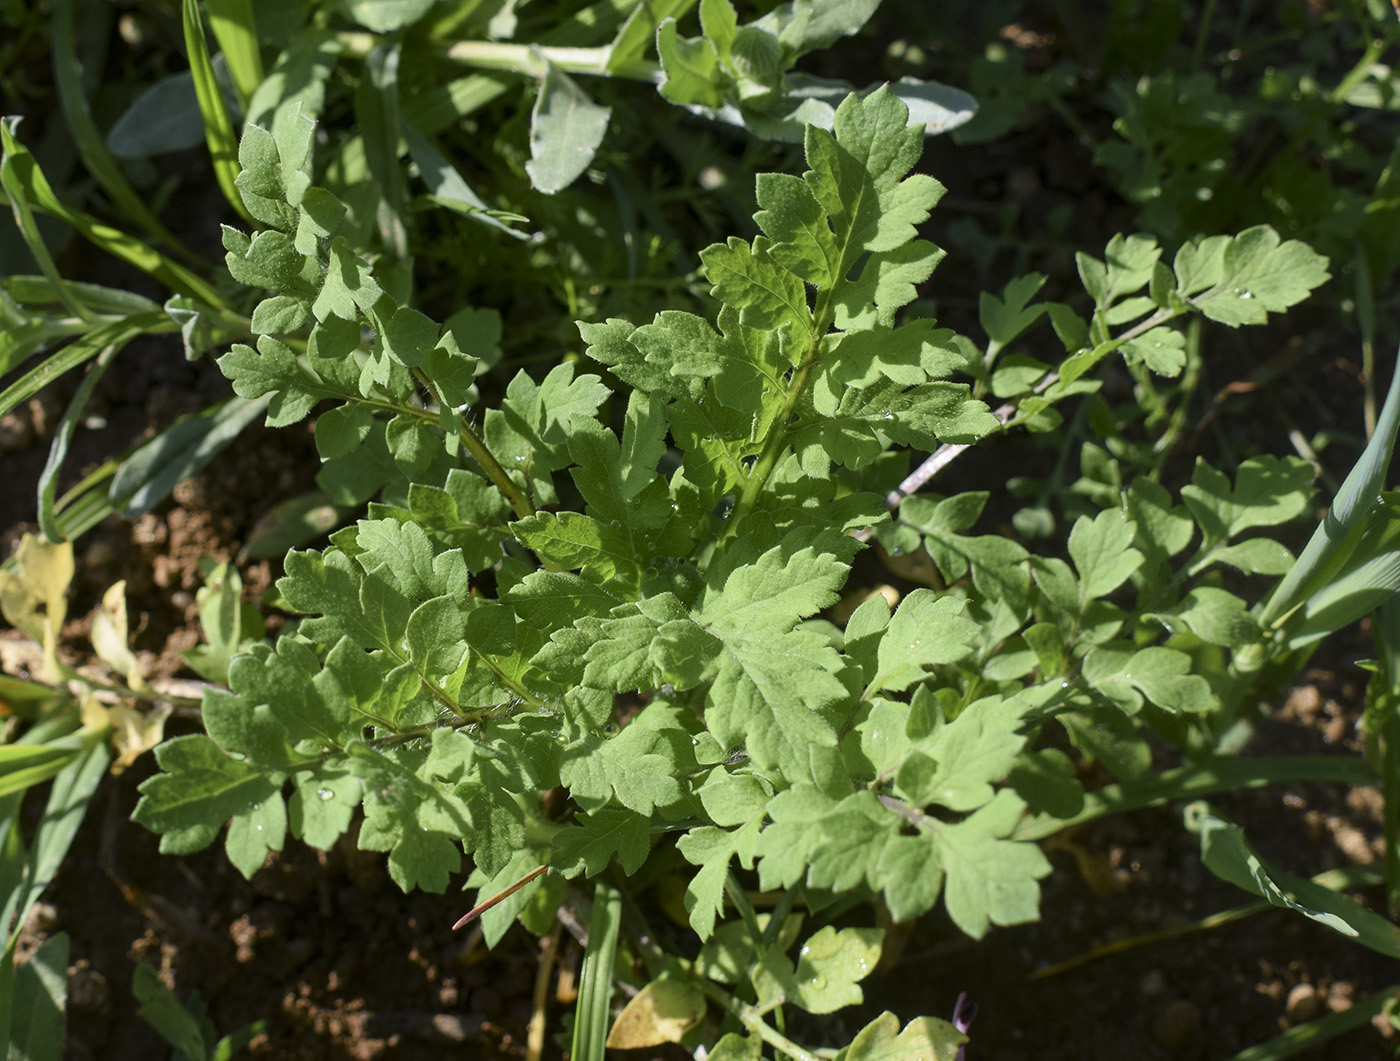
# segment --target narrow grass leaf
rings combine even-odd
[[[1400,428],[1400,357],[1398,353],[1396,367],[1373,435],[1362,455],[1345,478],[1327,514],[1315,531],[1297,562],[1277,585],[1263,605],[1258,617],[1262,626],[1267,627],[1291,611],[1315,590],[1315,577],[1323,567],[1333,561],[1337,550],[1370,511],[1384,483]]]
[[[51,51],[55,83],[69,131],[85,165],[123,215],[147,231],[163,244],[189,259],[193,258],[181,242],[163,224],[150,209],[146,201],[131,185],[110,153],[95,125],[82,86],[82,66],[75,43],[73,0],[56,0],[52,6]],[[156,112],[148,112],[147,120]]]
[[[1297,912],[1392,958],[1400,957],[1400,928],[1346,896],[1272,865],[1261,857],[1246,840],[1242,829],[1213,813],[1208,804],[1197,801],[1186,809],[1186,826],[1200,836],[1202,862],[1217,876],[1278,906]]]
[[[613,973],[621,919],[622,898],[620,892],[602,881],[596,885],[588,938],[580,978],[580,989],[576,1006],[570,1057],[580,1061],[605,1061],[606,1040],[609,1029],[610,1005],[614,988]]]
[[[44,781],[60,772],[80,754],[78,749],[48,745],[12,745],[0,747],[0,796],[22,792]]]
[[[13,1025],[8,1057],[17,1061],[45,1061],[63,1056],[66,1036],[66,1019],[69,936],[61,932],[44,941],[24,965],[15,971],[13,1001]]]
[[[29,151],[13,137],[11,124],[0,120],[0,138],[3,142],[5,161],[0,173],[12,174],[28,203],[35,208],[65,221],[96,246],[142,270],[175,291],[189,296],[219,310],[225,307],[225,300],[210,283],[197,274],[160,254],[143,241],[104,224],[84,213],[67,207],[60,201]]]
[[[168,496],[178,482],[196,474],[266,410],[272,396],[266,395],[257,399],[234,397],[174,423],[122,461],[111,483],[109,498],[127,520],[138,518]]]
[[[355,95],[355,111],[364,145],[366,163],[371,176],[378,183],[382,198],[376,212],[379,231],[387,249],[397,258],[402,259],[408,256],[407,213],[407,195],[405,173],[398,160],[400,133],[398,76],[401,53],[399,46],[386,44],[374,49],[366,61],[367,76],[362,78]]]
[[[241,104],[246,109],[253,94],[264,78],[252,0],[205,0],[211,29],[226,62]]]
[[[653,73],[656,64],[643,61],[644,53],[654,44],[659,26],[664,19],[680,19],[694,6],[697,0],[639,0],[608,49],[607,73],[619,76],[638,76]]]
[[[94,389],[124,344],[113,344],[103,349],[86,371],[83,379],[70,401],[56,428],[47,459],[38,482],[38,518],[41,530],[52,542],[64,539],[57,522],[55,502],[59,474],[62,468],[72,436]]]
[[[250,224],[255,223],[243,203],[235,183],[239,170],[237,155],[237,142],[230,117],[218,83],[206,41],[198,0],[181,0],[181,14],[187,55],[204,124],[216,180],[225,197],[239,215]]]
[[[403,105],[404,124],[414,126],[427,135],[437,133],[479,110],[514,87],[519,81],[511,74],[486,71],[459,78],[414,96]]]
[[[151,85],[134,100],[112,125],[107,136],[106,145],[113,155],[124,159],[139,159],[192,148],[205,141],[204,124],[190,71],[186,70],[165,77]]]
[[[4,415],[32,396],[59,376],[97,356],[109,346],[120,346],[141,334],[174,331],[176,327],[163,312],[137,315],[96,328],[81,338],[76,340],[25,373],[0,392],[0,416]]]
[[[1165,770],[1146,780],[1107,786],[1085,794],[1082,809],[1072,815],[1039,814],[1023,818],[1011,833],[1011,838],[1019,840],[1039,840],[1074,826],[1112,814],[1161,805],[1174,800],[1195,798],[1220,792],[1255,788],[1281,781],[1325,781],[1354,786],[1375,785],[1377,776],[1362,759],[1343,756],[1306,756],[1296,755],[1216,760],[1199,765]]]
[[[187,1058],[204,1058],[209,1055],[198,1020],[179,1001],[177,997],[160,979],[153,967],[144,963],[137,963],[133,978],[132,989],[137,1001],[142,1003],[136,1014]]]
[[[1394,985],[1367,997],[1349,1008],[1290,1028],[1278,1036],[1234,1054],[1226,1061],[1276,1061],[1308,1051],[1322,1043],[1372,1022],[1395,1006],[1400,999],[1400,985]]]
[[[528,234],[512,228],[498,217],[492,215],[488,206],[467,183],[448,159],[414,126],[406,121],[400,126],[410,154],[431,196],[436,200],[473,221],[495,229],[519,240],[529,240]]]
[[[79,745],[76,757],[58,773],[51,787],[43,816],[31,844],[28,861],[24,892],[21,898],[16,929],[27,917],[28,911],[50,884],[72,844],[89,804],[111,761],[103,731],[85,729],[67,739]]]
[[[18,117],[0,120],[0,140],[3,144],[3,155],[0,159],[0,186],[8,200],[18,229],[29,251],[65,306],[76,316],[84,320],[90,320],[92,315],[67,289],[39,230],[32,206],[30,191],[22,170],[28,152],[14,138],[14,131],[19,121]]]

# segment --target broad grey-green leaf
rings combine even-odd
[[[1186,807],[1185,820],[1187,827],[1200,835],[1202,860],[1214,874],[1248,892],[1263,897],[1272,905],[1295,911],[1392,958],[1400,957],[1400,928],[1346,896],[1305,878],[1275,867],[1261,857],[1247,841],[1241,828],[1220,817],[1203,801]]]
[[[571,184],[590,164],[607,130],[612,109],[594,103],[571,78],[552,63],[546,62],[546,73],[532,112],[530,138],[531,158],[526,164],[526,169],[535,187],[546,194],[554,194]]]

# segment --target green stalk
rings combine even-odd
[[[787,442],[787,427],[802,395],[815,364],[820,340],[814,335],[802,360],[794,374],[780,414],[775,420],[763,447],[750,470],[740,494],[727,522],[725,537],[732,536],[743,519],[752,512],[765,485],[774,470]]]
[[[1369,743],[1379,740],[1381,785],[1384,799],[1385,881],[1387,908],[1392,919],[1400,915],[1400,606],[1393,597],[1378,609],[1373,620],[1378,668],[1371,681],[1363,720]]]
[[[612,46],[576,47],[542,44],[525,44],[490,41],[459,41],[448,48],[445,55],[451,61],[477,69],[507,72],[542,78],[549,64],[569,74],[616,77],[652,83],[659,82],[662,72],[659,63],[641,59],[629,59],[611,66]],[[361,32],[342,32],[337,35],[345,54],[360,57],[368,55],[380,43],[377,35]]]
[[[479,463],[491,481],[509,502],[520,519],[535,514],[536,510],[530,498],[511,481],[505,470],[486,445],[463,420],[459,428],[459,435],[464,445],[473,458]],[[429,390],[438,405],[442,405],[441,398],[430,378],[420,368],[411,370],[417,380]],[[430,419],[437,418],[428,413]]]
[[[775,1049],[786,1054],[795,1061],[821,1061],[818,1055],[800,1046],[767,1024],[756,1007],[738,1000],[706,978],[698,977],[695,982],[703,993],[726,1010],[744,1025],[747,1031]]]

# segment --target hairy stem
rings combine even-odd
[[[473,458],[478,462],[490,480],[508,501],[519,519],[535,514],[536,510],[530,498],[513,483],[503,467],[485,444],[463,421],[459,428],[459,434],[464,445]],[[430,391],[435,401],[441,406],[441,398],[431,380],[421,369],[414,368],[412,372],[417,380]]]

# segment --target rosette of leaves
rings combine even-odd
[[[227,688],[206,694],[206,734],[165,742],[136,814],[173,854],[205,847],[227,822],[226,850],[245,874],[292,835],[320,847],[334,843],[361,808],[360,847],[385,851],[400,886],[443,890],[465,851],[485,878],[513,879],[522,860],[548,863],[561,877],[598,873],[615,857],[629,874],[646,860],[659,826],[683,832],[679,849],[697,869],[685,901],[701,937],[712,934],[731,865],[756,866],[764,886],[883,894],[901,919],[928,910],[943,892],[955,921],[970,933],[1034,917],[1046,861],[1035,846],[1008,838],[1025,804],[1003,781],[1024,745],[1022,700],[991,695],[954,711],[935,693],[945,669],[968,657],[977,632],[957,597],[914,592],[892,613],[880,601],[863,606],[842,631],[816,617],[837,599],[860,543],[848,532],[881,522],[891,449],[971,442],[999,427],[984,405],[948,377],[965,364],[952,336],[925,319],[894,323],[942,255],[915,232],[943,192],[931,177],[909,176],[924,134],[886,90],[842,103],[831,131],[807,130],[807,174],[759,177],[759,237],[708,247],[701,260],[721,308],[717,322],[670,311],[639,327],[620,319],[580,326],[590,353],[623,387],[612,400],[598,378],[561,365],[538,384],[521,373],[473,428],[457,408],[470,392],[473,364],[454,331],[397,302],[335,231],[339,205],[309,182],[309,123],[244,134],[240,187],[263,232],[225,234],[233,275],[275,291],[255,312],[256,348],[238,345],[219,362],[242,396],[272,395],[269,422],[290,425],[325,401],[315,429],[320,446],[334,485],[382,498],[323,550],[290,553],[278,588],[285,606],[305,616],[293,632],[236,655]],[[549,821],[538,793],[561,786],[573,797],[568,820]],[[506,907],[511,917],[538,887],[558,898],[559,875],[548,874]]]

